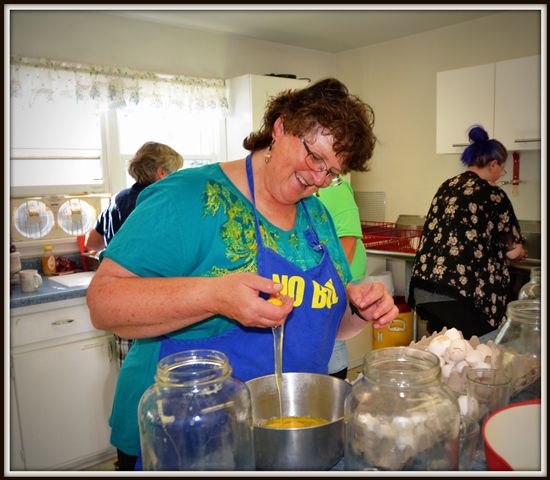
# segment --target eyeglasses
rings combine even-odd
[[[340,175],[341,174],[333,169],[329,169],[325,161],[310,150],[308,146],[304,137],[302,136],[299,137],[307,153],[305,160],[308,167],[312,170],[316,172],[325,172],[326,175],[324,183],[327,186],[336,186],[342,184],[343,181]]]

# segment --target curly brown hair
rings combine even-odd
[[[267,105],[261,128],[257,131],[250,134],[243,142],[244,148],[252,152],[270,146],[272,139],[272,127],[279,116],[283,119],[285,132],[299,136],[319,129],[325,134],[332,135],[334,139],[333,148],[336,155],[343,157],[342,172],[347,173],[351,171],[368,171],[368,161],[372,156],[376,140],[373,130],[374,114],[372,108],[358,97],[349,93],[348,88],[337,79],[327,78],[302,89],[284,91],[277,96],[270,99]]]
[[[164,144],[156,142],[150,141],[142,145],[135,154],[128,164],[128,172],[138,183],[147,185],[155,182],[156,178],[157,169],[161,168],[169,174],[181,168],[184,161],[182,156],[172,148]]]

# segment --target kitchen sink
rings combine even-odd
[[[519,220],[522,235],[524,238],[524,247],[528,255],[527,259],[538,260],[540,263],[541,255],[541,221],[525,220]]]

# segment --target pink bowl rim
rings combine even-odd
[[[541,399],[536,399],[534,400],[528,400],[508,405],[497,410],[490,414],[485,420],[482,427],[482,436],[485,448],[486,456],[486,460],[491,454],[495,459],[498,467],[494,470],[507,470],[511,471],[514,470],[511,465],[494,450],[490,445],[486,436],[486,426],[489,420],[500,412],[513,408],[521,406],[541,404]]]

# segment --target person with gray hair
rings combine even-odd
[[[135,207],[138,195],[148,186],[178,170],[183,166],[183,157],[170,147],[161,143],[150,141],[140,147],[128,164],[128,172],[136,182],[130,187],[122,190],[112,197],[107,208],[100,214],[95,226],[85,237],[85,247],[89,252],[94,253],[104,250],[111,240],[121,227]],[[115,335],[116,345],[116,353],[120,366],[124,360],[132,344],[132,340],[123,338]]]
[[[128,173],[136,182],[131,187],[121,190],[112,197],[107,208],[100,214],[95,226],[86,236],[85,246],[88,252],[99,252],[105,248],[133,210],[139,193],[148,186],[183,167],[183,159],[181,155],[170,147],[161,143],[150,141],[140,147],[128,164]]]

